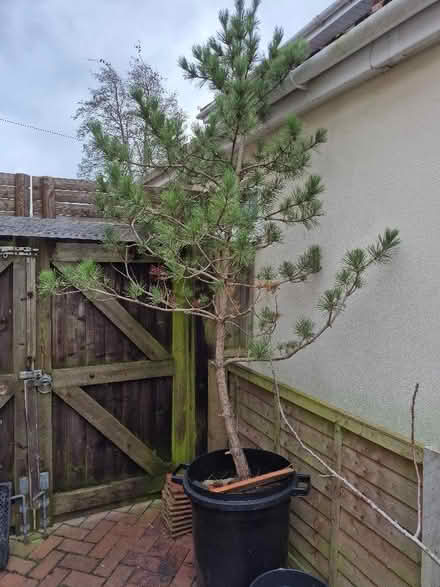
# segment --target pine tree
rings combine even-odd
[[[347,251],[332,288],[324,292],[318,303],[324,317],[318,326],[307,318],[299,318],[293,328],[292,339],[279,344],[273,342],[280,316],[271,299],[281,287],[302,283],[321,270],[321,252],[318,246],[311,247],[294,259],[286,259],[276,267],[265,267],[253,280],[251,270],[258,251],[282,243],[284,231],[298,225],[313,229],[324,212],[320,196],[324,188],[321,178],[309,172],[313,152],[326,141],[326,131],[320,128],[310,136],[304,134],[301,124],[294,115],[288,116],[282,128],[269,139],[258,139],[258,130],[270,114],[270,96],[308,56],[307,44],[300,40],[283,44],[283,31],[277,27],[266,52],[262,53],[257,14],[260,0],[253,0],[248,7],[243,0],[235,0],[235,11],[222,10],[219,14],[220,30],[203,44],[194,45],[192,61],[181,57],[180,65],[187,79],[209,85],[215,96],[203,122],[194,124],[189,134],[180,115],[174,116],[165,111],[159,99],[136,88],[131,92],[145,125],[160,144],[165,157],[160,165],[150,164],[149,169],[161,169],[169,181],[160,192],[145,189],[131,170],[134,165],[145,169],[144,164],[130,160],[130,152],[122,142],[105,134],[99,123],[91,124],[96,146],[106,161],[105,174],[99,178],[100,205],[108,216],[123,218],[133,225],[140,250],[162,259],[155,285],[149,289],[127,271],[128,287],[125,295],[135,302],[150,308],[199,316],[214,323],[216,332],[215,355],[216,380],[231,451],[239,477],[249,476],[248,465],[238,437],[232,405],[229,400],[225,370],[231,364],[243,361],[277,361],[290,358],[320,337],[344,310],[347,300],[364,285],[364,274],[370,265],[388,261],[392,250],[399,242],[398,231],[387,229],[370,248]],[[41,277],[42,292],[50,292],[70,284],[97,292],[109,292],[99,266],[86,261],[60,275],[45,272]],[[225,339],[227,326],[235,327],[242,316],[254,317],[254,332],[249,334],[247,353],[225,358]],[[241,287],[250,288],[253,294],[247,307],[240,306],[238,294]]]

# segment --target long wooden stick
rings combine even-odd
[[[220,487],[211,487],[210,492],[222,494],[229,492],[253,488],[282,479],[293,473],[294,471],[293,467],[291,466],[275,471],[228,484]]]

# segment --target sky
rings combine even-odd
[[[11,120],[75,136],[78,123],[72,117],[80,100],[87,98],[94,81],[91,74],[96,65],[93,60],[103,58],[109,61],[121,72],[125,71],[138,41],[142,44],[144,60],[166,78],[166,88],[176,92],[181,107],[192,117],[210,100],[209,92],[184,79],[176,61],[181,54],[190,57],[192,44],[204,41],[217,30],[217,17],[219,9],[233,6],[233,0],[170,0],[166,3],[156,0],[0,0],[0,118]],[[0,121],[0,171],[71,178],[76,177],[82,146],[78,141],[11,125]],[[261,34],[264,43],[270,39],[274,26],[283,26],[286,40],[330,4],[332,0],[263,0],[260,10]]]

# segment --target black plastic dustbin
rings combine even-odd
[[[221,450],[202,455],[186,468],[183,480],[184,488],[192,503],[194,553],[198,587],[248,587],[255,578],[268,570],[284,566],[287,560],[290,497],[308,495],[310,488],[310,476],[294,472],[277,483],[249,493],[236,493],[214,494],[199,483],[215,472],[219,479],[234,476],[235,469],[230,452]],[[252,474],[256,475],[271,472],[288,466],[290,462],[278,454],[258,449],[244,449]]]
[[[260,576],[252,583],[250,587],[327,587],[327,585],[314,577],[308,574],[298,570],[286,569],[278,569],[269,571]]]

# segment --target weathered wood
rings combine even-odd
[[[0,274],[4,271],[11,265],[12,261],[12,259],[11,258],[8,258],[4,259],[0,259]]]
[[[120,251],[114,248],[106,247],[105,245],[90,243],[74,243],[58,242],[56,246],[53,259],[59,262],[79,262],[90,258],[96,262],[109,262],[120,263],[125,261],[125,249]],[[131,262],[133,255],[133,247],[128,250],[128,260]]]
[[[35,384],[33,380],[25,380],[24,385],[25,409],[26,435],[27,439],[27,467],[29,486],[29,492],[31,508],[33,507],[35,497],[39,492],[40,470],[39,445],[39,438],[37,406],[38,397],[37,396],[38,392],[35,388]]]
[[[76,411],[135,462],[146,471],[152,475],[161,474],[168,466],[150,449],[125,427],[113,416],[108,411],[103,408],[82,389],[79,387],[70,387],[68,388],[55,388],[54,391],[59,397]]]
[[[53,512],[55,516],[68,513],[105,506],[127,500],[131,501],[138,498],[159,493],[163,487],[164,479],[164,475],[160,475],[153,478],[149,476],[139,476],[120,481],[116,481],[112,483],[78,489],[73,491],[55,493],[52,498],[53,502]]]
[[[412,459],[412,449],[411,444],[407,439],[354,417],[347,413],[315,399],[284,384],[279,384],[281,397],[286,401],[302,408],[331,422],[337,422],[344,428],[391,451],[408,459]],[[273,384],[270,378],[242,366],[231,365],[229,371],[273,394]],[[420,463],[423,459],[423,451],[421,445],[416,445],[416,456]]]
[[[225,426],[224,420],[218,397],[215,370],[214,364],[210,361],[208,368],[208,451],[212,451],[225,448],[228,446],[227,436]]]
[[[341,532],[345,533],[367,550],[369,554],[373,555],[388,569],[397,575],[404,582],[412,586],[418,586],[420,583],[420,568],[418,564],[411,560],[404,554],[394,547],[381,537],[373,530],[368,529],[363,523],[342,509],[340,518]],[[374,580],[374,575],[369,576]]]
[[[139,361],[115,363],[103,365],[98,365],[60,369],[53,370],[53,382],[55,387],[83,386],[126,381],[131,381],[169,376],[174,375],[174,360],[165,360],[163,361]]]
[[[14,186],[15,188],[16,178],[16,174],[10,173],[2,173],[4,172],[0,173],[0,185],[4,186],[5,185],[10,186]]]
[[[21,173],[16,174],[15,206],[15,216],[29,216],[30,212],[30,180],[29,176]]]
[[[172,313],[172,352],[175,362],[175,374],[173,380],[172,442],[172,459],[174,463],[190,462],[195,456],[195,451],[197,435],[196,428],[195,385],[195,318],[181,313]],[[181,300],[180,290],[177,284],[175,291],[177,301]]]
[[[0,212],[8,214],[9,213],[15,213],[15,200],[13,199],[8,199],[0,198]]]
[[[440,556],[440,500],[439,496],[440,478],[440,453],[432,448],[425,448],[423,471],[423,518],[422,522],[423,534],[423,542],[438,556]],[[427,555],[423,554],[422,559],[422,579],[421,583],[422,587],[438,587],[440,584],[440,567],[430,559]]]
[[[0,373],[7,374],[13,372],[12,346],[13,326],[13,312],[12,308],[13,304],[13,272],[9,260],[1,260],[9,263],[9,267],[0,273],[0,362]]]
[[[54,179],[50,177],[40,177],[40,191],[42,203],[41,213],[43,218],[56,218],[56,199],[55,192]]]
[[[355,540],[343,531],[341,531],[339,543],[341,554],[365,575],[373,580],[374,584],[386,587],[407,587],[408,584],[385,566],[384,559],[381,560],[370,553],[366,547]]]
[[[96,183],[93,181],[81,179],[60,178],[56,177],[53,178],[55,187],[56,190],[60,190],[83,191],[92,192],[96,191]]]
[[[329,587],[337,587],[338,564],[339,546],[340,523],[341,503],[341,481],[336,478],[333,481],[332,512],[331,527],[329,566]],[[334,459],[336,472],[341,473],[342,469],[342,454],[343,432],[339,424],[335,423],[334,428]]]
[[[37,345],[36,354],[38,367],[42,369],[44,373],[52,373],[52,301],[50,297],[37,296]],[[45,394],[38,394],[39,441],[40,445],[41,469],[49,473],[49,492],[52,493],[53,487],[53,445],[52,432],[53,428],[52,415],[52,392]],[[39,254],[37,258],[37,267],[38,275],[44,270],[49,270],[51,267],[52,246],[50,242],[43,241],[38,243],[39,250]]]
[[[14,203],[14,210],[15,208],[15,185],[11,186],[1,186],[0,184],[0,199],[12,200]]]
[[[11,388],[6,388],[5,384],[1,383],[0,384],[0,410],[7,404],[10,399],[14,396],[15,390]],[[1,378],[0,376],[0,380],[1,382]],[[7,391],[4,390],[7,389]]]
[[[26,285],[26,263],[24,258],[15,258],[13,265],[13,289],[14,293],[13,314],[13,369],[15,374],[27,368],[26,351],[26,304],[27,300]],[[23,384],[19,383],[15,394],[14,415],[15,445],[14,469],[15,487],[18,490],[18,480],[21,476],[25,476],[27,471],[26,460],[26,434]]]
[[[56,202],[56,216],[72,217],[93,218],[98,218],[101,214],[97,209],[95,205],[86,204],[64,203],[60,203]]]
[[[84,290],[83,294],[120,330],[150,359],[164,360],[170,358],[170,354],[166,350],[155,338],[140,325],[116,299],[109,296],[108,297]],[[57,268],[62,271],[62,266],[58,263],[54,263]]]
[[[89,191],[63,190],[56,189],[55,193],[57,202],[64,203],[95,204],[96,198],[95,192]]]

